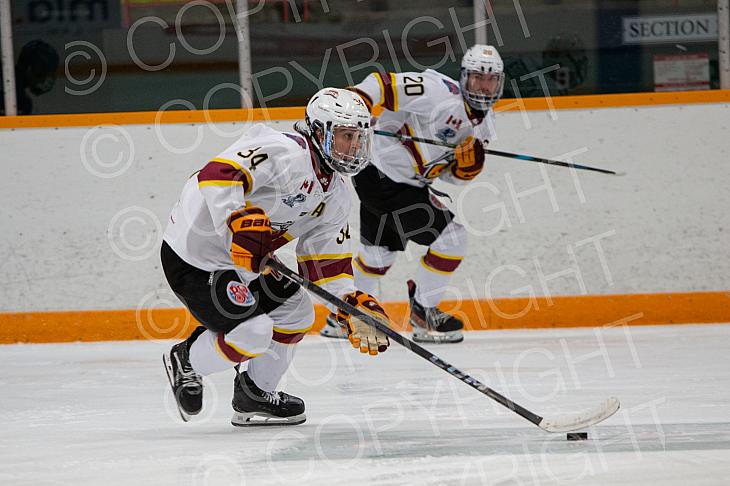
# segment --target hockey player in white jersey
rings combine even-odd
[[[504,84],[504,70],[501,58],[494,46],[474,45],[462,57],[460,83],[433,70],[416,73],[373,73],[351,89],[360,95],[370,107],[381,106],[384,110],[375,123],[378,130],[459,144],[453,152],[444,147],[380,136],[375,136],[372,165],[352,179],[360,200],[360,252],[353,260],[356,286],[377,297],[379,291],[379,282],[393,264],[398,252],[404,250],[408,241],[429,247],[414,278],[408,281],[410,301],[410,321],[413,327],[413,340],[420,342],[458,342],[463,340],[463,323],[456,317],[443,312],[437,307],[453,274],[465,255],[467,240],[466,230],[437,199],[438,192],[430,189],[430,183],[436,178],[455,184],[467,184],[483,170],[485,155],[484,147],[494,137],[494,114],[491,108],[502,95]],[[331,315],[321,334],[332,337],[346,337],[344,329]]]
[[[314,95],[307,105],[305,124],[298,124],[294,133],[282,133],[261,124],[253,127],[189,179],[171,213],[160,254],[167,282],[200,324],[188,339],[174,346],[162,357],[183,421],[202,409],[203,387],[202,376],[234,368],[233,425],[290,425],[305,422],[304,403],[301,399],[275,389],[292,361],[296,346],[314,322],[313,304],[304,290],[268,270],[265,263],[278,248],[297,238],[296,252],[299,272],[325,289],[387,323],[387,316],[374,298],[355,289],[352,272],[348,214],[352,203],[343,178],[358,173],[370,160],[371,134],[369,109],[358,95],[346,90],[327,88]],[[353,347],[375,356],[389,347],[388,337],[354,317],[343,315]]]

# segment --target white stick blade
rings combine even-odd
[[[614,414],[620,407],[620,403],[617,398],[611,397],[599,406],[593,409],[587,410],[581,413],[572,415],[567,415],[551,418],[543,418],[538,425],[541,428],[546,431],[556,433],[564,433],[579,430],[599,423],[605,420]]]

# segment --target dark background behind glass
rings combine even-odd
[[[240,106],[238,63],[238,44],[229,9],[234,5],[223,1],[190,3],[155,1],[88,0],[13,0],[13,34],[20,93],[19,108],[26,113],[72,113],[197,108],[236,108]],[[430,66],[457,79],[462,50],[454,19],[463,27],[473,23],[472,1],[457,1],[446,5],[438,0],[301,1],[267,2],[249,17],[255,106],[301,106],[319,87],[310,78],[324,73],[324,85],[345,86],[351,79],[357,82],[374,69],[371,65],[354,71],[342,65],[338,45],[350,67],[369,60],[376,44],[379,54],[376,62],[387,69],[418,70]],[[501,43],[493,26],[488,27],[488,42],[498,47],[505,61],[508,80],[504,96],[527,96],[544,96],[538,77],[519,79],[558,63],[561,67],[544,75],[551,96],[654,91],[653,60],[656,55],[706,53],[710,60],[711,87],[718,88],[717,41],[639,45],[622,45],[622,18],[627,16],[676,15],[717,12],[715,0],[620,1],[520,0],[527,36],[513,1],[492,1]],[[171,42],[175,48],[174,60],[163,70],[149,71],[134,63],[133,52],[143,62],[157,67],[168,57]],[[129,27],[146,18],[137,29],[128,48]],[[181,42],[174,22],[179,15],[181,32],[190,49]],[[106,64],[104,81],[90,93],[84,91],[99,80]],[[472,30],[463,34],[466,44],[475,42]],[[445,58],[447,37],[455,58]],[[101,51],[104,62],[89,44]],[[80,49],[90,55],[72,54]],[[150,22],[149,17],[168,26]]]

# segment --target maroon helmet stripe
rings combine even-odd
[[[455,271],[462,261],[461,258],[457,259],[445,258],[435,255],[429,250],[424,257],[423,261],[426,265],[435,269],[439,271],[446,272],[451,272]]]
[[[332,277],[343,274],[353,275],[353,272],[350,258],[344,258],[340,259],[330,259],[314,260],[298,261],[298,268],[299,274],[308,279],[315,282],[322,279]]]

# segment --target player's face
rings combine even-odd
[[[467,84],[467,89],[471,92],[490,96],[496,94],[499,89],[500,76],[496,74],[486,73],[469,73]]]
[[[362,134],[360,130],[354,128],[340,127],[335,129],[333,134],[334,150],[335,152],[344,156],[355,156],[358,152],[362,144]]]

